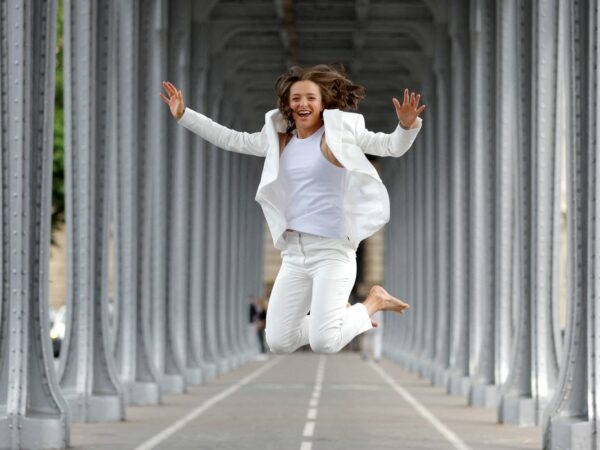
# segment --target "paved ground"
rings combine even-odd
[[[186,395],[165,395],[161,406],[127,408],[127,422],[107,424],[76,424],[72,426],[72,446],[76,449],[152,449],[269,450],[448,449],[474,450],[541,449],[541,431],[537,428],[523,428],[496,424],[496,410],[467,407],[465,398],[446,395],[443,390],[387,361],[378,364],[362,362],[357,353],[349,352],[328,356],[303,352],[288,356],[272,356],[268,361],[249,364],[203,385],[191,387]]]

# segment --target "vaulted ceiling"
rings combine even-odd
[[[353,81],[367,87],[367,98],[361,103],[359,111],[365,115],[368,128],[386,131],[395,125],[394,111],[391,101],[392,96],[401,96],[404,86],[419,91],[422,78],[431,68],[434,22],[443,20],[445,0],[212,0],[195,3],[194,17],[196,21],[210,27],[211,61],[222,66],[228,93],[239,99],[241,110],[252,116],[246,123],[260,126],[263,112],[275,107],[273,84],[278,75],[294,64],[311,65],[322,63],[342,63]]]

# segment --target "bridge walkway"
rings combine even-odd
[[[345,352],[334,355],[318,355],[307,351],[285,356],[270,356],[267,360],[251,363],[204,384],[189,387],[187,394],[165,395],[161,406],[132,406],[127,409],[127,421],[119,423],[102,423],[72,424],[71,444],[74,449],[137,449],[283,450],[422,449],[474,449],[498,450],[519,449],[541,449],[541,429],[496,424],[496,409],[468,407],[465,398],[447,395],[442,388],[431,386],[430,382],[404,370],[394,362],[385,359],[379,363],[362,361],[357,352]]]

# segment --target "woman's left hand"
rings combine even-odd
[[[401,105],[397,98],[393,98],[393,102],[399,122],[402,127],[407,129],[411,127],[414,122],[421,112],[425,109],[425,105],[419,106],[420,94],[416,94],[412,91],[409,96],[409,90],[405,88],[403,102]]]

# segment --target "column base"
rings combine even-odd
[[[498,386],[489,384],[474,383],[476,384],[473,384],[469,394],[469,405],[476,407],[497,407],[499,402],[499,391]]]
[[[222,375],[228,373],[232,368],[232,363],[228,357],[218,360],[217,365],[218,375]]]
[[[183,376],[178,374],[164,374],[159,377],[159,383],[161,392],[166,394],[173,393],[181,393],[185,392],[186,386],[185,381]]]
[[[131,405],[156,405],[160,404],[161,398],[160,386],[155,382],[135,382],[125,386],[124,385],[125,399],[126,404]]]
[[[216,378],[219,372],[218,371],[217,364],[214,362],[204,362],[203,364],[203,368],[204,380],[205,382],[213,379]]]
[[[197,367],[186,367],[184,370],[186,384],[191,385],[197,385],[202,384],[203,380],[203,373],[201,368]]]
[[[512,424],[522,426],[536,426],[535,403],[532,398],[511,396],[505,396],[500,400],[500,404],[498,410],[498,419],[499,423]]]
[[[433,370],[431,362],[427,361],[428,362],[421,362],[420,366],[418,370],[418,373],[421,378],[431,379],[432,377]]]
[[[470,390],[472,382],[471,378],[467,376],[459,375],[450,375],[449,380],[447,391],[448,394],[466,397],[469,395]]]
[[[575,418],[557,418],[551,420],[551,424],[550,443],[549,448],[556,449],[593,449],[593,431],[591,422]]]
[[[116,395],[99,396],[95,395],[83,396],[85,395],[78,395],[74,396],[66,394],[64,395],[69,405],[71,422],[75,423],[108,422],[115,422],[125,420],[125,412],[123,399]]]
[[[0,450],[9,450],[17,447],[16,442],[11,442],[10,436],[17,430],[19,448],[36,449],[64,449],[70,446],[69,426],[65,416],[46,414],[35,414],[26,416],[12,416],[0,418],[0,436],[5,437],[0,444]]]
[[[433,369],[431,381],[436,386],[441,387],[448,390],[449,380],[449,375],[448,370],[440,367]]]

